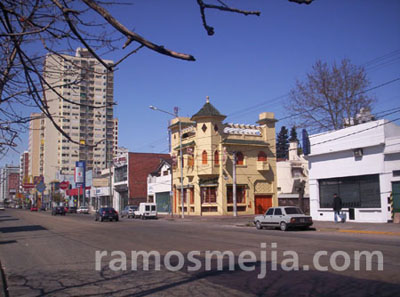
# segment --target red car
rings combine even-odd
[[[38,211],[38,210],[37,206],[32,206],[30,209],[30,211]]]

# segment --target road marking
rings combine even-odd
[[[382,231],[376,231],[358,230],[338,230],[338,232],[347,233],[352,233],[369,234],[387,235],[397,236],[400,236],[400,232],[396,232]]]

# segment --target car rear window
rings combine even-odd
[[[303,212],[301,211],[302,210],[296,207],[291,207],[289,208],[285,208],[286,215],[287,214],[303,214]]]
[[[276,208],[274,214],[275,215],[282,215],[282,210],[280,208]]]

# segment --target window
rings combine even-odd
[[[258,154],[258,161],[267,161],[267,157],[265,153],[266,152],[260,151]]]
[[[237,152],[236,155],[236,164],[239,165],[244,165],[244,156],[241,152]]]
[[[119,182],[126,181],[127,179],[127,165],[121,167],[115,168],[115,182]]]
[[[202,164],[207,164],[207,152],[204,150],[202,153]]]
[[[217,149],[214,153],[214,165],[219,165],[219,152]]]
[[[354,176],[319,180],[320,204],[320,208],[331,208],[333,201],[333,194],[336,193],[340,196],[344,208],[350,208],[354,207],[361,208],[370,208],[381,207],[380,196],[380,192],[379,175],[374,175]]]
[[[201,197],[202,203],[216,203],[216,199],[217,187],[201,187],[200,189],[201,193]]]
[[[237,185],[236,188],[236,197],[237,203],[245,203],[246,201],[246,186],[242,185],[242,186]],[[233,186],[227,186],[227,203],[233,203]]]
[[[267,212],[266,211],[266,215],[273,215],[274,209],[275,208],[269,208]]]
[[[280,208],[276,208],[274,214],[275,216],[282,215],[282,210]]]

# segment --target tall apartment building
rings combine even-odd
[[[57,172],[62,171],[63,174],[70,175],[74,174],[75,162],[82,160],[86,161],[87,170],[100,170],[107,167],[108,160],[112,159],[113,153],[115,124],[113,117],[113,91],[114,86],[113,73],[109,71],[91,55],[86,49],[78,48],[75,56],[47,54],[45,62],[44,74],[53,89],[46,90],[44,99],[47,103],[55,122],[79,144],[73,143],[66,139],[54,126],[49,119],[45,119],[44,140],[44,159],[43,173],[46,184],[56,178]],[[107,65],[112,65],[113,61],[103,60]],[[95,148],[84,145],[98,144]],[[63,100],[60,95],[67,99]]]
[[[118,119],[115,118],[114,121],[114,135],[113,148],[113,152],[115,158],[117,156],[118,148]]]
[[[29,175],[29,152],[27,151],[25,151],[21,154],[20,159],[20,166],[19,179],[20,177],[19,184],[19,192],[23,193],[23,188],[22,186],[25,178],[26,179]]]
[[[31,113],[31,117],[29,135],[29,145],[28,149],[29,157],[29,164],[28,175],[33,176],[38,176],[43,175],[44,155],[44,138],[45,118],[39,113]]]

